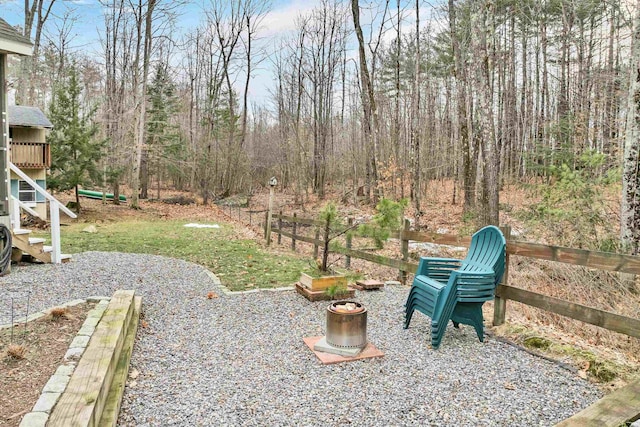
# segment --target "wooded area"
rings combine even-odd
[[[191,3],[162,0],[101,0],[103,18],[95,37],[101,51],[97,57],[71,47],[78,10],[58,0],[25,1],[23,30],[34,41],[34,56],[13,65],[17,102],[52,111],[60,98],[55,87],[77,74],[81,87],[78,114],[97,127],[95,140],[104,141],[103,156],[92,155],[94,164],[80,181],[110,188],[118,196],[122,183],[133,189],[132,206],[166,185],[199,193],[205,203],[235,193],[250,193],[273,175],[303,203],[313,194],[323,199],[329,188],[349,202],[360,195],[374,202],[380,198],[410,198],[419,227],[423,193],[433,178],[454,178],[458,184],[447,197],[454,203],[464,203],[465,213],[476,217],[479,223],[498,223],[499,189],[504,183],[545,181],[566,183],[571,192],[582,183],[622,182],[621,232],[622,250],[639,253],[640,205],[638,198],[639,109],[640,71],[640,29],[635,25],[640,7],[629,1],[563,0],[523,1],[451,0],[447,2],[320,0],[312,11],[297,16],[294,30],[263,34],[263,25],[273,8],[267,0],[210,0],[203,5],[199,27],[179,28],[180,17]],[[272,72],[271,100],[259,104],[250,100],[252,77],[258,68]],[[55,140],[62,145],[65,134]]]

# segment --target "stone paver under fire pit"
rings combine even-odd
[[[602,396],[596,387],[558,366],[490,338],[480,344],[471,328],[449,329],[439,351],[429,350],[429,324],[426,317],[416,314],[409,330],[402,330],[403,305],[409,288],[392,286],[378,292],[358,292],[355,299],[365,304],[368,311],[368,339],[385,353],[385,358],[326,366],[320,364],[301,338],[323,335],[327,302],[311,303],[293,291],[256,293],[230,296],[224,295],[201,266],[158,256],[90,252],[76,255],[70,264],[17,267],[0,281],[0,304],[5,304],[2,287],[30,286],[32,290],[31,303],[34,311],[73,299],[112,294],[117,288],[134,289],[143,297],[144,320],[149,326],[140,328],[132,359],[132,369],[138,373],[126,389],[119,425],[155,426],[180,425],[270,425],[337,425],[345,423],[355,426],[423,425],[551,425],[579,411]],[[210,290],[221,297],[207,300]]]

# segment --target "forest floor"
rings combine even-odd
[[[290,249],[290,239],[283,237],[279,245],[275,235],[273,245],[267,249],[260,226],[268,203],[268,189],[248,197],[248,206],[241,207],[230,204],[204,206],[200,204],[180,205],[164,203],[156,200],[142,200],[140,210],[133,210],[126,206],[103,205],[99,200],[82,199],[83,211],[78,221],[69,221],[69,226],[63,228],[63,249],[72,253],[85,250],[111,250],[162,254],[189,260],[206,266],[216,273],[232,289],[249,289],[253,287],[291,285],[301,269],[313,265],[312,246],[299,241],[294,254]],[[617,388],[637,375],[640,364],[640,344],[637,340],[514,302],[508,302],[506,324],[490,331],[528,349],[573,365],[578,375],[591,378],[608,388]],[[636,318],[640,294],[623,287],[615,274],[520,257],[511,257],[510,281],[515,286]],[[501,224],[510,225],[517,240],[572,246],[565,241],[558,243],[558,224],[527,220],[528,213],[541,196],[534,190],[525,190],[521,185],[506,185],[501,193]],[[456,203],[452,205],[453,187],[451,181],[434,181],[428,184],[419,221],[421,229],[468,236],[476,230],[473,222],[463,220],[461,197],[458,192]],[[289,215],[295,212],[301,217],[314,218],[325,202],[310,197],[303,203],[296,202],[293,195],[277,191],[273,210]],[[367,221],[375,213],[373,207],[344,196],[336,189],[326,198],[340,201],[339,212],[358,221]],[[352,270],[368,278],[393,281],[398,278],[398,271],[357,259],[351,259]],[[615,234],[618,227],[616,213],[619,189],[613,187],[601,189],[609,219],[606,223],[598,226],[604,231]],[[410,252],[413,259],[428,255],[461,257],[464,253],[454,248],[429,245],[411,245]],[[399,241],[389,241],[379,254],[395,258],[400,256]],[[222,229],[181,229],[184,224],[191,221],[203,223],[218,223]],[[129,242],[125,236],[143,229],[156,236],[142,241]],[[177,235],[187,235],[192,243],[185,248],[175,244]],[[185,193],[163,191],[162,198],[194,197]],[[89,224],[95,225],[100,232],[93,234],[81,232]],[[485,305],[485,319],[492,319],[492,303]],[[330,262],[340,267],[344,261],[340,256],[331,256]],[[261,274],[275,269],[277,277],[265,278]],[[240,248],[228,246],[235,241],[244,242]],[[415,218],[412,207],[407,210],[407,217]],[[211,246],[205,236],[214,237]],[[221,256],[228,248],[230,256]],[[71,199],[62,195],[61,200]]]
[[[54,319],[49,315],[20,326],[0,330],[0,389],[11,393],[0,393],[0,425],[7,426],[18,426],[24,414],[29,412],[40,396],[41,390],[59,366],[72,341],[85,319],[87,312],[92,308],[92,304],[80,304],[66,309],[63,315]]]

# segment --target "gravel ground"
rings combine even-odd
[[[471,327],[448,330],[440,349],[435,352],[428,347],[429,325],[426,317],[416,313],[410,329],[402,330],[403,304],[408,288],[388,287],[383,291],[356,294],[369,310],[368,339],[386,354],[384,358],[322,367],[303,342],[302,337],[323,335],[325,302],[311,303],[291,291],[224,296],[201,266],[160,256],[90,252],[74,255],[73,262],[61,265],[37,265],[14,268],[10,275],[0,279],[0,299],[5,308],[0,314],[7,316],[7,289],[31,287],[31,311],[92,295],[111,295],[116,288],[135,289],[143,298],[144,317],[149,326],[140,330],[132,358],[132,368],[140,373],[126,388],[119,425],[300,426],[350,424],[354,426],[431,425],[551,425],[581,410],[601,396],[599,389],[556,365],[490,338],[480,343]],[[207,300],[208,291],[216,291],[221,297]]]

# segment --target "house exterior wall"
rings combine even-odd
[[[10,126],[11,142],[14,143],[27,142],[32,143],[46,143],[46,136],[49,130],[42,128],[37,128]],[[46,189],[46,168],[41,168],[35,169],[21,168],[26,175],[35,180],[37,184]],[[35,206],[29,206],[38,213],[41,218],[46,220],[48,215],[46,199],[40,194],[36,192],[35,198],[36,198]],[[19,198],[19,182],[20,178],[11,171],[10,178],[10,192],[13,197]],[[30,162],[39,162],[29,156],[25,159],[24,154],[19,157]],[[20,158],[16,161],[20,162]]]
[[[46,142],[46,129],[35,128],[19,127],[15,127],[11,126],[10,130],[12,142],[39,142],[43,143]]]
[[[0,182],[0,222],[11,228],[10,215],[9,184],[7,179],[9,160],[8,123],[6,109],[7,111],[6,75],[6,71],[7,57],[6,53],[0,53],[0,150]],[[5,185],[3,180],[7,181]]]
[[[37,184],[46,189],[46,171],[43,169],[22,169],[24,173],[36,182]],[[39,215],[43,219],[47,220],[48,214],[46,199],[40,194],[36,192],[36,199],[35,206],[32,207]],[[12,196],[18,198],[19,196],[19,182],[20,178],[11,171],[10,182],[10,190]]]

